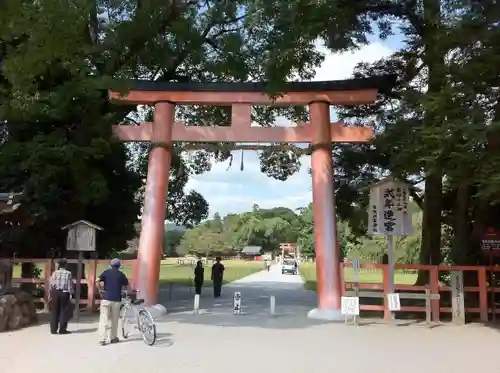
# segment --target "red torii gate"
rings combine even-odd
[[[289,83],[284,89],[285,93],[274,99],[267,95],[265,83],[164,83],[145,81],[132,81],[130,90],[125,95],[113,90],[108,93],[111,100],[126,104],[155,104],[154,121],[137,126],[123,125],[113,126],[113,132],[122,141],[148,141],[152,143],[150,152],[138,256],[138,288],[147,305],[157,303],[159,276],[164,234],[165,208],[173,142],[258,142],[308,143],[312,144],[312,177],[315,249],[316,256],[318,307],[309,313],[310,317],[325,319],[340,319],[341,280],[339,263],[340,257],[336,231],[331,143],[347,143],[366,142],[372,137],[372,129],[363,127],[348,127],[340,123],[330,123],[329,105],[356,105],[373,103],[380,89],[389,89],[393,83],[393,77],[375,77],[337,81]],[[309,105],[310,123],[296,127],[251,127],[251,105]],[[174,116],[175,104],[188,105],[232,106],[231,126],[204,127],[200,126],[187,126],[182,122],[176,122]]]

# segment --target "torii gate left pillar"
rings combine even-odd
[[[138,81],[132,83],[133,89],[126,95],[111,91],[110,99],[132,104],[155,104],[155,117],[153,123],[145,123],[139,126],[114,126],[114,134],[123,141],[149,141],[153,144],[150,154],[136,275],[138,279],[137,288],[147,304],[157,303],[159,274],[163,243],[167,188],[173,142],[257,142],[312,143],[312,175],[314,218],[314,230],[317,276],[318,307],[309,313],[309,317],[332,320],[341,320],[340,310],[341,284],[340,252],[336,232],[331,142],[343,143],[366,142],[372,137],[372,129],[362,127],[347,127],[340,123],[330,123],[329,105],[357,105],[375,102],[379,87],[388,85],[386,77],[327,82],[290,83],[285,94],[274,100],[265,95],[265,84],[226,84],[222,83],[194,84],[161,83]],[[275,127],[271,128],[251,127],[251,105],[309,105],[311,123],[298,127]],[[174,122],[174,103],[196,105],[232,105],[231,126],[212,127],[188,126],[181,122]]]

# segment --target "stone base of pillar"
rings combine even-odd
[[[308,312],[308,318],[320,320],[331,321],[344,321],[345,319],[344,315],[341,314],[341,310],[339,309],[335,309],[315,308]]]

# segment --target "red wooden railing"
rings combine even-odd
[[[86,309],[93,312],[100,301],[97,297],[97,293],[95,284],[98,274],[98,267],[100,264],[103,268],[109,265],[109,260],[84,260],[84,263],[86,271],[86,278],[81,280],[80,284],[87,284],[88,288],[87,299],[80,299],[79,304],[82,305],[86,305]],[[50,259],[17,259],[13,260],[0,258],[0,263],[3,263],[9,266],[14,262],[15,264],[30,263],[37,264],[39,268],[43,267],[43,278],[19,278],[13,277],[11,281],[13,285],[27,283],[43,285],[44,289],[48,289],[49,287],[50,277],[55,267],[55,261]],[[132,269],[134,266],[136,260],[122,260],[122,267],[131,266],[130,275],[133,271]],[[36,300],[36,301],[43,302],[45,310],[48,308],[48,292],[44,291],[44,297]],[[68,259],[67,263],[77,263],[78,259]]]
[[[466,293],[474,293],[478,294],[478,307],[465,307],[466,314],[479,314],[479,318],[481,322],[487,322],[489,314],[500,314],[500,309],[495,309],[493,301],[491,308],[488,304],[488,294],[493,293],[500,292],[500,287],[495,287],[488,284],[487,277],[488,271],[500,271],[500,267],[496,266],[446,266],[424,265],[395,265],[395,270],[401,270],[412,271],[423,270],[429,272],[429,284],[422,286],[399,284],[395,284],[395,289],[405,291],[419,291],[424,292],[428,289],[433,293],[437,293],[442,294],[446,292],[451,292],[451,287],[440,283],[439,276],[441,272],[450,271],[469,271],[476,272],[478,286],[464,286],[464,297],[467,297]],[[377,270],[382,271],[383,283],[361,283],[358,285],[361,290],[378,290],[383,291],[385,295],[389,292],[389,268],[387,265],[375,264],[361,264],[360,269]],[[451,313],[453,308],[440,305],[440,300],[431,300],[432,321],[438,321],[441,313]],[[375,311],[383,311],[385,320],[390,320],[391,314],[387,306],[387,296],[384,296],[384,305],[360,305],[360,310]],[[400,311],[417,312],[425,312],[425,306],[402,306]],[[354,288],[354,282],[345,282],[342,277],[343,287],[343,291]],[[341,263],[341,268],[348,267],[352,267],[352,262]]]
[[[489,286],[487,279],[488,272],[500,272],[500,266],[445,266],[423,265],[396,265],[395,270],[402,270],[411,271],[424,270],[429,272],[429,283],[423,286],[395,284],[396,290],[409,291],[419,291],[424,292],[427,288],[433,293],[443,293],[452,291],[450,287],[441,283],[439,279],[440,272],[451,271],[471,271],[476,272],[478,286],[464,286],[464,295],[471,293],[478,294],[478,307],[465,307],[466,314],[478,314],[481,322],[487,322],[490,314],[500,314],[500,307],[496,309],[493,302],[491,308],[488,303],[488,295],[500,292],[500,287]],[[86,305],[86,310],[93,311],[99,303],[95,286],[95,283],[99,264],[104,268],[109,264],[109,260],[85,260],[86,278],[81,281],[82,284],[88,284],[88,298],[80,300],[80,304]],[[43,278],[12,278],[12,284],[30,283],[43,285],[46,290],[49,286],[49,281],[54,268],[54,260],[48,259],[14,259],[15,264],[28,263],[36,263],[39,268],[43,265]],[[362,290],[379,290],[389,294],[389,269],[387,265],[373,264],[361,264],[361,270],[373,270],[382,271],[382,283],[361,283],[357,286]],[[431,306],[432,320],[438,321],[441,313],[452,313],[452,308],[440,304],[441,300],[431,300]],[[360,305],[361,310],[374,311],[383,311],[385,320],[392,318],[387,306],[387,297],[385,296],[383,305]],[[400,311],[419,312],[425,312],[425,306],[402,306]],[[132,278],[136,260],[123,260],[122,267],[131,267],[128,273]],[[343,276],[343,292],[354,287],[354,282],[345,282]],[[44,298],[39,299],[47,308],[48,298],[48,292],[45,292]],[[10,259],[0,259],[0,263],[9,265],[14,261]],[[341,268],[353,266],[349,261],[340,264]],[[68,263],[77,263],[77,259],[69,259]]]

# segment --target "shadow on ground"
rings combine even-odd
[[[157,336],[155,344],[150,347],[169,347],[173,345],[174,344],[173,339],[173,334],[171,333],[161,333],[157,332]],[[122,339],[119,344],[126,343],[133,343],[137,342],[140,343],[144,343],[144,342],[142,338],[139,334],[135,334],[126,339]]]
[[[302,284],[282,282],[261,281],[249,283],[235,283],[224,285],[221,298],[214,298],[212,289],[207,287],[203,289],[200,299],[200,312],[196,316],[193,312],[194,304],[194,292],[191,287],[179,285],[160,289],[159,302],[166,307],[168,314],[164,317],[157,319],[157,323],[167,323],[172,322],[210,326],[263,328],[270,329],[295,329],[306,328],[327,323],[330,321],[314,320],[307,318],[307,312],[316,307],[317,299],[316,292],[302,289]],[[95,325],[98,321],[99,313],[82,313],[79,320],[72,319],[71,324],[75,333],[89,333],[96,332]],[[359,326],[379,325],[384,323],[379,312],[363,314]],[[233,307],[233,300],[234,292],[240,292],[242,297],[241,305],[243,311],[238,315],[234,314]],[[400,327],[421,324],[421,321],[407,320],[397,320],[394,325]],[[270,305],[271,296],[275,296],[275,314],[271,314]],[[41,314],[39,323],[48,323],[48,315]]]
[[[247,283],[235,283],[224,286],[221,298],[214,298],[211,289],[204,288],[200,298],[200,313],[195,316],[193,312],[194,304],[194,294],[191,288],[181,289],[177,287],[173,293],[168,289],[162,289],[160,301],[168,310],[166,320],[182,323],[228,327],[244,327],[282,329],[295,329],[324,324],[324,321],[308,319],[307,314],[309,310],[316,307],[316,293],[302,289],[302,284],[266,281]],[[241,314],[235,315],[233,309],[233,300],[234,292],[240,292],[242,299],[241,303],[242,309]],[[275,315],[270,314],[270,296],[275,296]]]

